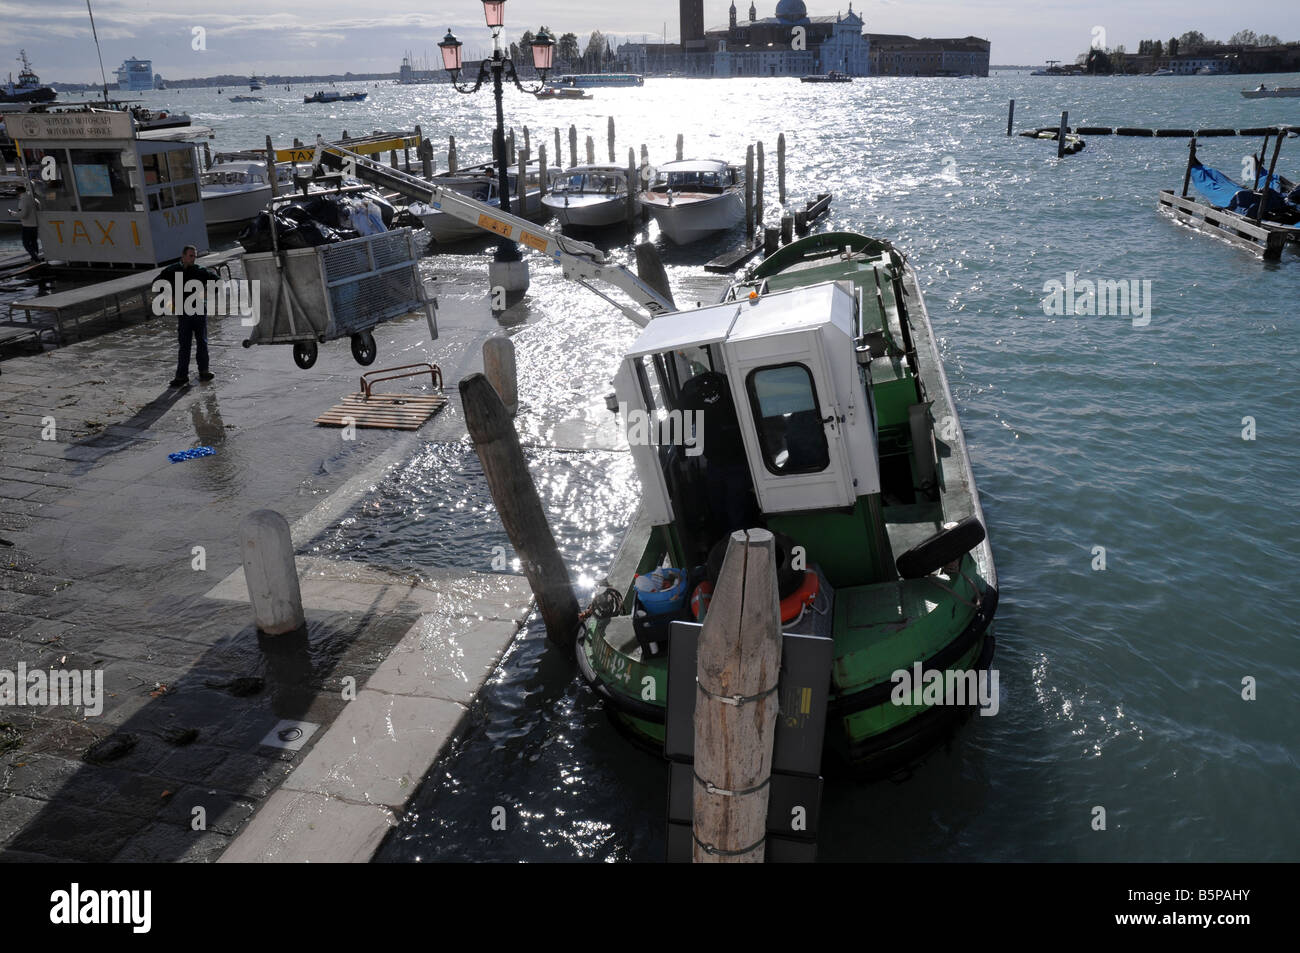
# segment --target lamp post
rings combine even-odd
[[[445,68],[450,75],[453,87],[460,93],[471,94],[477,92],[486,80],[491,77],[496,109],[496,125],[493,138],[493,151],[497,161],[498,191],[501,211],[510,213],[510,193],[507,173],[510,157],[506,156],[503,110],[503,76],[508,77],[521,92],[536,93],[544,87],[546,73],[551,69],[554,40],[543,28],[531,43],[534,65],[542,80],[535,88],[528,88],[520,82],[511,60],[506,57],[501,40],[504,17],[505,0],[482,0],[487,26],[491,29],[494,43],[492,56],[481,62],[477,79],[473,86],[461,85],[458,80],[462,64],[462,43],[449,31],[439,44]],[[521,257],[516,243],[507,239],[500,242],[494,259],[498,262],[520,262]],[[527,168],[519,168],[519,175],[526,177]]]

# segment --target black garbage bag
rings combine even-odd
[[[290,249],[312,247],[339,241],[351,237],[356,237],[356,233],[350,229],[344,234],[316,220],[294,206],[287,206],[276,210],[274,217],[266,211],[259,213],[257,217],[238,234],[237,239],[246,252],[266,252],[274,250],[270,229],[273,221],[276,229],[276,238],[281,249]]]

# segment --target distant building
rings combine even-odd
[[[870,73],[870,44],[862,35],[863,21],[849,3],[848,13],[843,15],[809,17],[803,0],[778,0],[773,17],[756,19],[756,6],[751,2],[748,22],[739,23],[734,2],[730,5],[728,26],[705,31],[714,62],[714,76],[788,76],[839,70],[859,77]]]
[[[958,76],[963,75],[988,76],[990,51],[990,41],[971,36],[955,39],[916,38],[904,35],[868,34],[871,45],[872,73],[879,75],[910,76]]]
[[[682,53],[704,52],[706,48],[704,32],[704,23],[703,0],[679,0],[680,29],[681,37],[680,49]]]

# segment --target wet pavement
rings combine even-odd
[[[177,347],[171,318],[156,318],[43,354],[6,360],[0,378],[0,540],[0,599],[0,670],[102,670],[106,697],[98,716],[77,707],[0,704],[0,860],[162,861],[216,859],[288,778],[294,778],[238,851],[238,859],[366,858],[457,724],[529,610],[528,590],[519,576],[467,573],[431,581],[331,560],[300,560],[307,633],[270,639],[256,633],[243,586],[236,526],[252,510],[272,507],[289,519],[299,553],[384,474],[430,440],[464,440],[455,382],[481,365],[481,342],[501,329],[472,282],[448,290],[440,283],[439,338],[431,343],[422,317],[377,327],[378,368],[429,360],[442,366],[450,405],[418,434],[361,429],[352,440],[311,420],[359,385],[346,340],[324,344],[314,369],[297,370],[286,347],[241,348],[238,318],[211,322],[212,382],[169,391]],[[371,826],[359,841],[309,843],[295,856],[284,832],[329,827]],[[281,732],[306,741],[298,751],[261,743],[285,720],[318,726]],[[197,446],[213,446],[215,455],[171,464],[167,454]]]

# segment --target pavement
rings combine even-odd
[[[379,367],[429,360],[442,366],[450,405],[418,433],[357,429],[354,441],[312,419],[359,386],[346,340],[325,344],[313,370],[297,370],[286,347],[243,348],[237,318],[211,322],[212,383],[168,390],[177,350],[172,319],[154,318],[43,354],[6,360],[0,378],[0,540],[0,602],[0,682],[19,668],[103,672],[104,708],[0,704],[0,861],[211,861],[235,844],[230,860],[367,859],[465,714],[470,701],[530,612],[531,595],[522,576],[437,570],[419,579],[350,562],[299,558],[307,633],[265,638],[252,625],[236,532],[239,521],[252,510],[271,507],[289,519],[298,552],[345,513],[390,467],[408,459],[424,440],[465,440],[455,381],[481,366],[481,343],[501,330],[482,294],[443,297],[436,343],[419,316],[378,327]],[[200,445],[214,447],[213,455],[171,464],[167,454]]]

